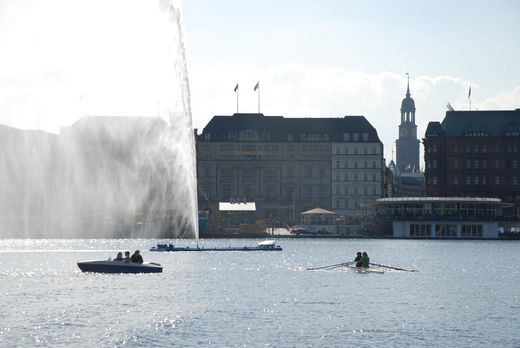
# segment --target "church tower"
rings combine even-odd
[[[396,141],[396,155],[397,167],[401,173],[412,172],[419,170],[419,149],[420,143],[417,137],[417,127],[415,123],[415,105],[414,100],[410,97],[409,78],[408,76],[408,82],[406,96],[402,101],[401,108],[401,123],[399,126],[399,137]]]

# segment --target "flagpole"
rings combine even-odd
[[[258,112],[260,115],[260,85],[258,88]]]
[[[238,80],[236,86],[234,90],[236,92],[237,98],[237,115],[239,112],[239,83]]]

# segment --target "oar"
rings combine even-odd
[[[387,268],[397,270],[409,272],[416,272],[416,270],[412,270],[401,268],[389,266],[384,265],[375,263],[370,263],[370,265],[372,265]]]
[[[339,267],[346,266],[353,263],[354,262],[345,262],[347,263],[342,263],[331,265],[324,266],[320,267],[312,268],[306,268],[306,270],[317,270],[326,269],[335,268]]]

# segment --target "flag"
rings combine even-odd
[[[468,94],[468,98],[470,98],[471,94],[471,86],[470,84]]]
[[[238,82],[235,88],[234,87],[234,92],[238,92],[237,91],[239,87]]]
[[[254,88],[254,92],[255,91],[259,88],[259,83],[258,81]]]

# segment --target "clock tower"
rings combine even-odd
[[[396,141],[396,164],[400,172],[413,172],[419,170],[419,149],[420,143],[417,137],[417,127],[415,123],[415,105],[414,100],[410,97],[409,78],[408,76],[408,80],[406,96],[402,101],[401,108],[401,122],[399,126],[399,137]]]

